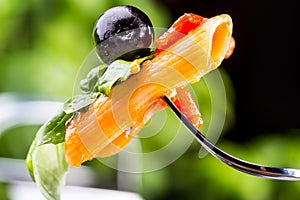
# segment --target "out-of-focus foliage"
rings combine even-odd
[[[196,157],[199,150],[199,144],[194,144],[188,151],[175,162],[166,168],[155,172],[144,174],[144,196],[149,197],[145,199],[201,199],[224,200],[249,200],[253,199],[260,200],[275,200],[288,199],[295,200],[300,198],[300,182],[290,182],[274,180],[269,180],[248,175],[237,171],[229,167],[220,161],[209,155],[204,158]],[[256,138],[244,144],[238,144],[227,141],[218,142],[219,147],[236,156],[246,160],[272,166],[299,167],[300,159],[299,155],[300,151],[298,146],[299,136],[299,132],[294,133],[292,138],[286,138],[280,134],[274,134],[274,136],[262,137]]]
[[[38,129],[38,127],[34,126],[19,126],[21,127],[17,127],[7,130],[6,132],[2,133],[3,135],[0,134],[0,157],[5,157],[21,159],[25,159],[26,157],[27,152],[34,136]]]
[[[134,5],[146,12],[155,27],[167,28],[171,22],[167,9],[152,0],[88,0],[84,1],[74,0],[46,0],[40,1],[0,0],[0,95],[7,92],[20,93],[29,98],[39,98],[64,101],[72,95],[75,78],[81,65],[86,57],[94,47],[92,32],[94,24],[99,15],[107,9],[113,6],[125,4]],[[296,199],[300,198],[300,184],[296,182],[286,182],[261,179],[235,171],[209,155],[203,158],[198,157],[200,147],[198,143],[193,142],[187,148],[183,155],[171,164],[159,170],[142,174],[142,186],[140,192],[145,199],[191,199],[244,200],[256,199],[257,200]],[[200,128],[204,133],[208,133],[212,121],[216,121],[221,123],[221,131],[212,129],[213,138],[217,141],[234,123],[234,92],[229,78],[221,66],[220,70],[208,76],[190,87],[198,104],[204,119],[204,126]],[[300,152],[297,142],[300,138],[295,134],[295,138],[285,138],[283,134],[272,137],[258,138],[241,145],[227,141],[216,143],[223,149],[237,156],[250,161],[271,165],[295,167],[300,163],[299,156]],[[0,157],[7,157],[24,159],[30,144],[38,128],[33,126],[17,127],[0,134]],[[156,130],[156,135],[142,142],[142,147],[146,152],[163,147],[173,138],[180,124],[171,112],[167,111],[166,115],[168,120],[163,128],[157,132],[155,123],[160,123],[158,114],[141,133],[144,137],[151,135],[151,130]],[[85,163],[96,171],[99,182],[98,187],[118,189],[115,170],[106,166],[96,160]],[[5,199],[5,185],[0,184],[0,199]],[[213,104],[212,99],[226,99]]]
[[[0,199],[3,200],[9,200],[9,197],[7,193],[7,184],[5,184],[0,182]]]
[[[73,84],[78,70],[85,58],[94,47],[92,36],[93,27],[98,17],[107,9],[115,5],[130,4],[138,7],[148,14],[155,27],[165,27],[169,24],[167,12],[152,1],[136,1],[116,0],[112,1],[104,0],[91,0],[83,1],[73,0],[55,1],[49,0],[39,1],[1,0],[0,5],[0,91],[5,92],[15,92],[27,94],[29,93],[49,98],[64,99],[72,94]]]

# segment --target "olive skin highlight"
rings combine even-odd
[[[138,58],[144,57],[150,54],[151,49],[154,39],[154,33],[151,21],[145,13],[137,8],[132,6],[118,6],[109,9],[100,16],[94,28],[94,40],[96,45],[97,53],[103,62],[107,64],[111,64],[114,60],[118,59],[122,59],[128,61],[132,61]]]

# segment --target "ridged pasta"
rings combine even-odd
[[[69,164],[75,166],[79,166],[85,161],[97,157],[110,156],[120,151],[140,130],[151,116],[156,112],[164,108],[164,103],[160,98],[165,95],[171,95],[173,89],[185,86],[191,83],[197,82],[202,76],[215,69],[219,66],[232,47],[232,21],[229,15],[223,14],[207,19],[203,24],[192,30],[185,36],[157,55],[151,60],[147,60],[142,64],[141,71],[133,75],[127,80],[113,87],[108,97],[106,96],[101,96],[93,103],[89,107],[88,111],[75,114],[73,118],[67,126],[65,142],[65,147],[66,159]]]

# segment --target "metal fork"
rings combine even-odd
[[[164,96],[163,99],[168,105],[170,108],[197,140],[207,151],[215,157],[231,167],[242,172],[252,175],[269,179],[273,179],[291,181],[300,181],[300,170],[298,169],[287,168],[283,168],[264,166],[257,164],[251,163],[237,158],[223,151],[217,147],[211,142],[197,129],[193,126],[181,112],[173,103],[168,97]]]

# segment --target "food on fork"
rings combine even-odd
[[[67,100],[59,113],[41,127],[32,144],[27,157],[27,165],[32,177],[42,186],[47,186],[47,182],[43,181],[41,174],[43,170],[39,164],[42,154],[40,148],[44,145],[54,145],[55,149],[50,146],[49,151],[58,151],[53,158],[66,165],[78,167],[85,161],[100,157],[110,156],[121,151],[153,115],[167,106],[161,98],[165,96],[171,99],[192,124],[198,128],[202,125],[202,117],[186,85],[199,81],[201,77],[220,66],[222,61],[230,56],[234,48],[234,40],[232,36],[232,21],[229,15],[223,14],[209,18],[202,17],[188,12],[182,16],[161,36],[154,43],[154,30],[150,20],[144,12],[132,6],[117,6],[106,11],[99,17],[94,30],[94,35],[98,56],[105,63],[92,69],[85,79],[81,81],[82,94]],[[43,187],[42,192],[46,197],[59,196],[59,188]],[[62,167],[61,177],[67,171],[67,167]]]

